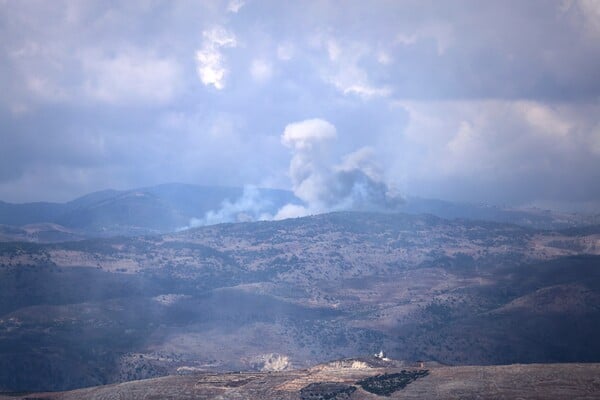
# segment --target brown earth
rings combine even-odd
[[[321,365],[308,369],[266,373],[195,374],[182,376],[171,376],[89,388],[57,393],[41,393],[4,396],[0,395],[0,399],[72,400],[77,399],[99,400],[118,399],[196,399],[277,399],[282,400],[303,399],[302,389],[314,383],[335,383],[339,386],[356,388],[349,395],[341,394],[336,397],[315,397],[314,390],[311,398],[348,399],[376,399],[380,398],[401,399],[597,399],[600,395],[600,364],[520,364],[500,366],[464,366],[452,367],[424,364],[429,373],[395,392],[388,397],[367,392],[357,382],[367,377],[404,371],[415,371],[414,367],[402,366],[397,362],[390,361],[388,367],[384,364],[375,365],[360,360],[353,362],[338,362]]]

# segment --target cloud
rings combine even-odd
[[[475,201],[522,203],[535,199],[600,202],[600,124],[598,102],[600,95],[600,56],[597,2],[552,0],[496,1],[457,0],[451,4],[426,1],[380,2],[368,3],[350,0],[341,9],[334,1],[286,2],[277,1],[215,2],[115,2],[58,0],[51,2],[24,1],[0,3],[0,88],[0,199],[16,201],[71,198],[86,191],[116,186],[125,188],[171,181],[239,186],[249,183],[307,191],[315,184],[331,186],[332,198],[344,197],[345,182],[382,181],[408,194]],[[281,133],[287,124],[317,115],[332,126],[321,140],[306,136],[284,148]],[[344,203],[319,193],[318,187],[311,191],[324,210]],[[342,155],[364,159],[354,173]],[[292,180],[290,161],[296,166],[297,178]],[[358,184],[349,198],[361,197]],[[302,182],[301,170],[311,179]]]
[[[382,88],[373,87],[366,85],[356,84],[352,84],[344,85],[343,80],[334,80],[335,86],[339,88],[344,94],[354,94],[364,98],[379,97],[384,97],[390,95],[391,91],[389,88],[381,87]]]
[[[207,86],[211,85],[218,90],[222,90],[225,85],[225,78],[228,71],[226,67],[224,57],[221,50],[224,48],[237,47],[237,41],[235,35],[222,27],[218,27],[210,30],[203,31],[203,41],[202,48],[196,52],[197,70],[198,75],[202,83]]]
[[[278,45],[276,50],[277,56],[278,59],[282,61],[288,61],[292,59],[294,55],[294,47],[291,43],[287,42],[288,43],[283,43]]]
[[[576,8],[579,15],[576,22],[580,24],[583,19],[583,28],[590,37],[597,40],[600,36],[600,2],[596,0],[565,0],[561,10],[566,13]]]
[[[254,80],[258,82],[263,82],[271,78],[273,73],[272,69],[272,65],[268,62],[264,60],[260,59],[256,59],[252,61],[250,68],[250,72]]]
[[[515,111],[529,124],[533,131],[543,135],[550,135],[560,137],[565,137],[570,134],[573,128],[573,121],[563,115],[559,107],[551,105],[534,102],[514,102]]]
[[[72,93],[67,89],[61,86],[56,82],[47,76],[30,74],[25,80],[25,85],[28,90],[36,99],[51,103],[67,101],[72,98]]]
[[[245,1],[243,0],[230,0],[227,6],[227,11],[231,13],[238,13],[241,8],[245,5]]]
[[[170,59],[158,57],[150,54],[141,54],[130,50],[111,56],[100,54],[85,54],[83,62],[84,78],[83,89],[86,96],[98,101],[119,105],[135,103],[167,103],[173,99],[180,85],[180,69],[176,62]]]
[[[381,65],[389,64],[389,58],[381,57],[382,51],[378,52],[366,45],[359,42],[342,43],[334,38],[321,38],[316,41],[321,41],[320,45],[324,48],[328,55],[329,63],[324,65],[322,74],[324,80],[332,85],[338,90],[345,95],[354,95],[366,99],[377,97],[388,97],[392,92],[390,88],[386,86],[377,86],[372,83],[366,70],[360,66],[361,62],[366,58],[372,58],[382,60]]]
[[[599,177],[596,168],[600,161],[595,145],[600,125],[600,104],[590,105],[528,101],[487,100],[483,101],[415,102],[402,102],[401,106],[409,112],[409,122],[401,141],[396,145],[411,150],[402,152],[391,170],[410,169],[411,175],[400,178],[410,187],[420,187],[420,195],[496,203],[526,203],[538,200],[560,199],[564,201],[580,201],[600,193],[592,182]]]
[[[453,27],[446,23],[437,22],[425,24],[410,33],[398,33],[395,39],[395,43],[404,46],[414,46],[420,42],[425,42],[428,40],[433,40],[436,46],[437,56],[443,56],[454,44],[455,40]]]

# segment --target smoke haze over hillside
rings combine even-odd
[[[374,161],[375,157],[373,149],[364,147],[344,156],[341,162],[337,163],[332,159],[331,150],[337,138],[337,130],[332,124],[322,119],[312,119],[292,123],[287,125],[281,137],[282,144],[291,150],[289,173],[294,194],[300,201],[286,204],[273,215],[267,211],[273,206],[255,187],[247,186],[241,196],[234,200],[226,199],[221,205],[220,209],[208,211],[203,218],[195,218],[190,221],[189,227],[193,227],[218,223],[281,219],[342,210],[391,212],[397,211],[404,201],[398,194],[393,193],[383,180],[381,174]]]

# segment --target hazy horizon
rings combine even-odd
[[[445,198],[440,198],[426,197],[408,194],[403,194],[401,198],[404,202],[409,202],[417,200],[426,200],[439,201],[458,204],[482,205],[496,207],[502,207],[518,209],[540,209],[561,212],[591,214],[597,213],[600,210],[596,208],[596,204],[576,203],[565,204],[561,203],[544,202],[520,205],[513,204],[454,200]],[[204,187],[209,188],[217,188],[242,189],[246,188],[255,189],[278,190],[289,192],[293,194],[293,190],[284,188],[261,187],[257,187],[253,185],[235,186],[217,185],[206,185],[193,183],[179,182],[163,182],[152,186],[134,187],[108,187],[75,195],[64,200],[60,200],[50,201],[43,198],[22,202],[10,202],[0,198],[0,202],[12,204],[26,204],[43,202],[56,203],[67,203],[92,194],[107,191],[127,192],[137,190],[141,190],[155,187],[175,185]],[[224,201],[234,202],[243,198],[243,193],[240,197],[224,198]],[[316,211],[306,215],[314,215],[322,212],[337,211],[344,211],[342,210],[333,209],[329,210]],[[346,209],[350,211],[353,209]]]
[[[270,1],[142,2],[111,4],[99,1],[46,2],[0,1],[0,71],[0,200],[9,202],[66,201],[97,190],[137,188],[171,182],[240,187],[247,185],[291,190],[311,206],[304,210],[286,210],[290,215],[371,204],[387,207],[400,197],[414,196],[464,202],[588,211],[600,211],[600,14],[600,3],[593,1],[457,1],[346,2],[316,1],[298,3]]]

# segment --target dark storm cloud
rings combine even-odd
[[[0,3],[0,140],[0,199],[17,201],[68,198],[91,190],[178,181],[209,184],[253,185],[294,188],[289,151],[280,141],[281,132],[292,122],[321,118],[334,126],[338,134],[325,163],[342,195],[368,186],[366,193],[385,193],[390,184],[405,193],[495,202],[578,201],[597,202],[600,198],[594,185],[600,165],[600,6],[597,1],[469,1],[447,2],[412,1],[344,2],[313,1],[309,2],[250,1],[246,2],[67,2],[4,1]],[[335,171],[343,157],[367,146],[383,173],[373,187],[362,169]],[[374,204],[386,198],[369,195],[367,203]],[[318,201],[332,209],[338,201]]]

